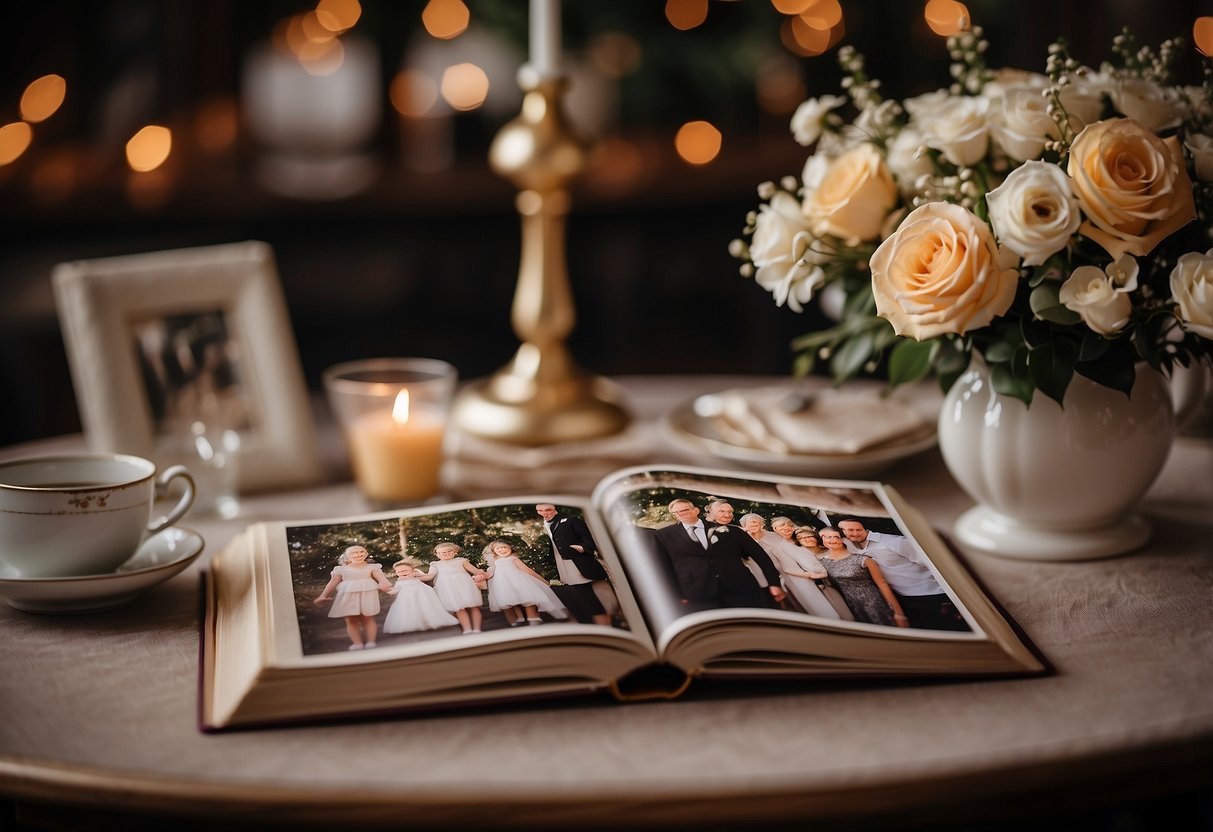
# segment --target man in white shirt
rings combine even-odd
[[[876,561],[906,614],[912,627],[947,630],[966,631],[970,629],[927,565],[921,561],[921,552],[902,535],[868,531],[859,519],[848,517],[837,522],[836,526],[846,537],[848,548],[857,553],[867,555]]]

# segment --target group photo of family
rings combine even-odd
[[[297,616],[305,655],[373,649],[377,647],[562,621],[627,629],[607,568],[580,510],[542,502],[530,505],[489,505],[431,514],[352,523],[287,527],[286,532]]]
[[[682,613],[725,608],[779,608],[821,618],[904,628],[959,631],[972,630],[931,568],[926,554],[904,534],[873,490],[858,488],[806,488],[744,480],[719,480],[670,473],[663,482],[632,489],[614,506],[626,516],[615,518],[627,523],[636,546],[650,558]]]

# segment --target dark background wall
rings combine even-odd
[[[274,246],[306,378],[315,389],[321,369],[340,360],[377,355],[427,355],[451,360],[469,378],[489,373],[507,361],[517,344],[508,319],[520,245],[512,187],[489,171],[485,157],[491,136],[513,112],[480,110],[451,120],[451,165],[425,174],[409,167],[400,120],[386,105],[381,127],[367,146],[377,168],[370,186],[346,199],[300,200],[274,194],[257,178],[258,147],[241,124],[230,146],[209,154],[179,138],[166,172],[167,186],[152,199],[133,197],[120,146],[136,125],[151,122],[185,126],[203,106],[237,100],[245,55],[282,18],[308,6],[286,2],[111,0],[9,4],[3,15],[9,42],[0,54],[0,125],[15,120],[22,88],[44,72],[66,76],[69,93],[61,112],[37,127],[30,150],[0,173],[0,444],[76,430],[80,427],[49,283],[55,262],[259,238]],[[756,204],[755,184],[800,170],[806,154],[789,137],[787,113],[767,112],[757,102],[753,77],[771,56],[785,56],[809,96],[837,92],[836,46],[817,58],[794,55],[780,43],[781,15],[764,0],[712,0],[705,24],[681,33],[665,22],[661,0],[602,3],[565,0],[565,41],[570,50],[584,50],[602,30],[624,31],[643,47],[643,59],[617,86],[618,105],[604,131],[606,154],[577,187],[568,236],[569,269],[580,319],[569,345],[582,364],[605,374],[726,372],[785,373],[792,367],[787,343],[817,319],[775,308],[767,294],[739,276],[726,248]],[[1042,70],[1046,46],[1060,33],[1070,39],[1076,57],[1096,65],[1123,24],[1132,25],[1144,44],[1189,32],[1196,17],[1213,12],[1208,1],[969,0],[969,10],[991,39],[989,63]],[[943,41],[925,27],[920,0],[842,0],[846,42],[868,55],[868,70],[898,97],[934,89],[948,81]],[[385,84],[419,41],[422,3],[366,0],[356,32],[379,47]],[[707,118],[724,132],[724,149],[712,164],[695,168],[676,158],[670,141],[679,123]],[[525,2],[467,2],[473,19],[525,54]]]

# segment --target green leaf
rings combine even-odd
[[[1061,404],[1073,374],[1078,355],[1078,345],[1069,339],[1057,339],[1051,343],[1032,350],[1028,359],[1028,369],[1035,385],[1043,393]]]
[[[1107,353],[1113,341],[1093,332],[1088,332],[1083,338],[1080,348],[1078,361],[1083,362],[1089,362],[1094,361]]]
[[[889,358],[888,373],[890,384],[894,386],[917,381],[923,378],[930,372],[935,356],[939,351],[940,343],[936,338],[921,343],[910,339],[904,339],[891,350]]]
[[[984,350],[984,356],[987,362],[992,364],[999,363],[1003,363],[1011,361],[1017,349],[1016,345],[1003,341],[996,341]]]
[[[1120,391],[1126,395],[1130,394],[1136,378],[1136,370],[1133,361],[1106,360],[1106,361],[1084,363],[1080,362],[1075,365],[1075,372],[1097,383],[1109,388]]]
[[[831,373],[836,380],[841,381],[855,377],[872,355],[873,339],[871,333],[865,333],[845,341],[834,354],[831,361]]]
[[[1026,316],[1020,319],[1020,328],[1023,342],[1030,350],[1051,343],[1051,330],[1046,324],[1033,320]]]
[[[1081,321],[1081,317],[1064,306],[1059,299],[1059,286],[1050,280],[1041,284],[1032,290],[1030,297],[1030,307],[1037,318],[1064,325],[1072,325]]]
[[[994,365],[990,368],[991,378],[994,390],[998,393],[1019,399],[1029,406],[1033,398],[1034,386],[1031,378],[1028,374],[1016,375],[1012,370],[1012,365],[1005,363]]]

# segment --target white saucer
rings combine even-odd
[[[132,601],[139,592],[165,581],[187,568],[203,551],[204,541],[198,533],[187,528],[171,527],[145,541],[131,558],[114,572],[96,575],[46,578],[17,578],[12,569],[0,564],[0,593],[12,607],[25,612],[58,614],[90,612],[116,607]]]
[[[869,476],[900,460],[931,448],[938,442],[936,425],[943,397],[937,385],[919,384],[897,388],[891,395],[913,407],[926,421],[921,430],[854,453],[781,453],[742,446],[727,441],[718,434],[709,420],[697,412],[696,403],[702,396],[684,401],[671,410],[660,423],[661,432],[670,443],[699,460],[707,457],[725,466],[776,474],[838,478],[860,478]],[[831,386],[828,379],[812,377],[789,382],[789,391],[811,392]],[[868,386],[883,389],[885,383],[861,379],[848,382],[846,389],[861,389]]]

